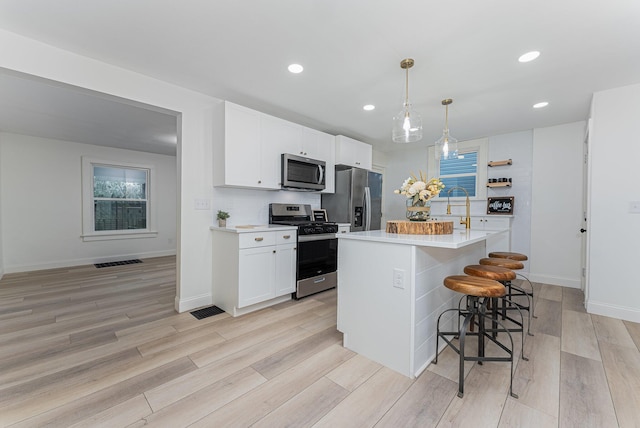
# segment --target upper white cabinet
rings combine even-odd
[[[310,158],[322,160],[326,161],[325,180],[325,189],[322,193],[334,193],[335,189],[335,136],[309,128],[304,127],[303,132],[302,147],[303,155]]]
[[[372,145],[367,144],[341,135],[337,135],[335,139],[336,148],[335,163],[371,170],[372,166]]]
[[[285,152],[326,161],[326,192],[334,192],[335,150],[335,137],[331,135],[225,101],[219,105],[214,117],[214,186],[242,187],[274,190],[281,188],[281,155]]]
[[[262,130],[264,121],[261,113],[229,102],[224,102],[219,105],[214,115],[214,142],[213,146],[214,186],[231,186],[266,189],[280,189],[280,161],[271,148],[263,143],[264,139]]]

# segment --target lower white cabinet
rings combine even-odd
[[[295,291],[296,279],[296,229],[253,231],[247,232],[234,229],[213,228],[213,303],[233,316],[241,315],[291,298],[290,294]]]
[[[338,232],[339,234],[344,233],[349,233],[350,231],[350,224],[344,223],[346,224],[340,223],[338,225]]]
[[[487,253],[495,251],[511,251],[511,225],[512,217],[508,216],[471,216],[471,230],[502,230],[505,232],[486,238],[486,247]],[[433,220],[445,221],[450,220],[454,222],[454,229],[464,229],[465,225],[459,222],[465,216],[455,215],[437,215],[432,217]]]

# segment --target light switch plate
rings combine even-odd
[[[198,210],[210,210],[211,206],[210,199],[195,199],[195,209]]]
[[[640,201],[631,201],[629,204],[629,213],[636,213],[640,214]]]

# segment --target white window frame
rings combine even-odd
[[[477,139],[458,142],[458,150],[459,154],[463,154],[469,152],[477,151],[476,194],[474,197],[470,197],[470,200],[486,200],[487,196],[487,186],[486,188],[487,178],[488,150],[488,138]],[[440,169],[439,166],[439,160],[436,160],[434,154],[435,147],[431,145],[428,149],[428,177],[438,177]],[[457,197],[452,197],[449,199],[455,201],[466,200],[465,196]],[[446,188],[442,191],[446,195],[447,190]],[[437,198],[433,198],[434,202],[440,200]]]
[[[125,239],[155,238],[158,234],[155,223],[156,187],[155,183],[156,177],[156,169],[154,165],[134,163],[111,159],[102,159],[86,156],[82,156],[82,232],[81,237],[84,242]],[[95,231],[94,213],[93,184],[94,175],[93,170],[94,166],[104,166],[118,168],[137,169],[148,170],[147,195],[147,225],[146,229]]]

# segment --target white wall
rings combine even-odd
[[[211,235],[209,229],[212,216],[210,211],[195,210],[194,202],[196,198],[211,197],[212,170],[211,131],[213,105],[219,100],[137,73],[65,51],[0,29],[0,67],[57,81],[148,104],[181,113],[181,133],[177,159],[179,183],[178,190],[180,208],[177,244],[178,266],[176,307],[180,312],[211,303]]]
[[[514,196],[514,212],[511,226],[511,251],[531,255],[531,222],[532,216],[531,207],[532,181],[531,177],[533,168],[532,161],[533,131],[529,130],[520,132],[499,135],[489,137],[489,146],[488,161],[495,161],[512,159],[513,164],[509,166],[490,167],[487,174],[487,178],[512,178],[512,187],[494,188],[487,189],[487,197]],[[526,261],[523,273],[528,276],[531,261]],[[484,202],[483,211],[486,215],[486,202]]]
[[[229,188],[218,187],[213,189],[213,197],[212,224],[216,224],[215,216],[218,210],[228,211],[231,217],[227,221],[227,227],[231,227],[239,225],[263,225],[268,224],[269,203],[286,203],[307,204],[311,205],[313,209],[319,209],[321,197],[319,193],[311,192],[277,191],[271,191]]]
[[[640,130],[640,84],[595,93],[593,98],[590,137],[590,184],[587,234],[589,251],[587,284],[588,290],[587,310],[592,313],[615,317],[640,323],[640,288],[638,284],[636,268],[639,262],[640,250],[640,214],[630,212],[630,201],[640,201],[640,176],[638,162],[640,155],[640,145],[637,140]]]
[[[391,152],[387,153],[386,159],[384,195],[383,202],[384,204],[383,211],[387,220],[400,219],[406,219],[406,196],[394,194],[393,191],[400,188],[405,179],[409,177],[411,173],[417,175],[422,171],[425,175],[427,172],[427,148],[410,149],[407,145],[407,150]]]
[[[3,203],[0,216],[5,220],[1,228],[5,272],[18,272],[136,258],[152,257],[175,254],[176,230],[176,161],[175,157],[20,135],[3,133],[0,142],[2,146],[2,158],[0,162],[0,191]],[[81,156],[90,156],[117,161],[140,163],[155,166],[155,184],[158,190],[156,199],[152,201],[157,237],[149,238],[85,242],[81,239],[82,229],[82,199]]]
[[[582,121],[552,127],[535,129],[533,148],[533,191],[531,199],[532,211],[531,230],[530,279],[539,282],[576,288],[581,288],[581,233],[583,186],[583,148],[586,123]]]

